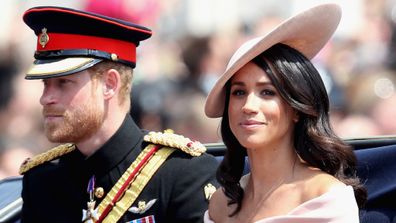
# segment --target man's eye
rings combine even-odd
[[[67,79],[62,79],[58,82],[61,84],[64,84],[71,83],[71,81]]]

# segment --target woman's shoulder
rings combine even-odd
[[[300,184],[302,189],[301,198],[303,202],[307,201],[320,196],[330,191],[334,188],[341,187],[345,187],[346,185],[335,177],[329,174],[317,169],[309,168],[302,174]]]

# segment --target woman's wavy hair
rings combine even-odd
[[[251,61],[264,70],[283,99],[294,109],[298,112],[299,119],[295,126],[294,133],[294,147],[297,153],[308,165],[318,168],[327,173],[335,177],[344,183],[353,187],[358,205],[362,207],[366,201],[367,193],[357,176],[357,170],[356,168],[357,160],[352,148],[341,140],[333,131],[330,125],[329,118],[329,99],[323,82],[318,72],[313,65],[306,57],[296,50],[284,44],[276,44]],[[236,208],[230,216],[234,215],[240,211],[244,193],[239,183],[241,177],[245,166],[246,149],[241,145],[231,131],[229,124],[228,110],[230,93],[230,79],[226,85],[226,92],[225,107],[221,124],[221,133],[223,141],[227,148],[225,155],[217,171],[217,179],[222,186],[225,194],[229,199],[228,205],[237,204]]]

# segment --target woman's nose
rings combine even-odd
[[[257,111],[259,106],[259,102],[258,102],[257,98],[253,92],[246,97],[246,100],[244,106],[242,107],[242,111],[246,113],[258,112]]]

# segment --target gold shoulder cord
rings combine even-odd
[[[76,145],[68,143],[70,144],[63,144],[41,154],[37,155],[31,159],[27,159],[21,166],[19,172],[22,175],[31,169],[46,162],[48,162],[58,158],[74,150],[75,150],[75,146]]]
[[[144,141],[155,144],[163,145],[163,146],[176,148],[189,154],[193,156],[199,156],[207,150],[200,142],[191,140],[188,138],[181,135],[174,134],[172,130],[165,130],[165,132],[150,132],[144,136]],[[19,173],[24,174],[32,168],[49,161],[53,160],[73,151],[75,148],[74,144],[68,143],[56,147],[44,153],[38,155],[32,158],[27,160],[21,165]]]
[[[192,156],[199,156],[206,152],[206,147],[198,141],[194,141],[188,138],[181,135],[175,134],[174,134],[172,130],[167,130],[164,132],[150,132],[146,135],[144,137],[144,141],[162,145],[168,147],[176,148],[182,151],[191,155]]]
[[[162,164],[175,150],[174,148],[163,147],[152,156],[152,157],[145,165],[141,171],[136,177],[131,184],[119,201],[115,205],[103,221],[106,223],[117,222],[131,206],[142,191],[148,182],[154,174]],[[150,144],[141,152],[137,158],[117,182],[106,196],[99,205],[98,209],[101,214],[105,207],[110,204],[117,193],[128,177],[133,171],[147,153],[154,145]]]

